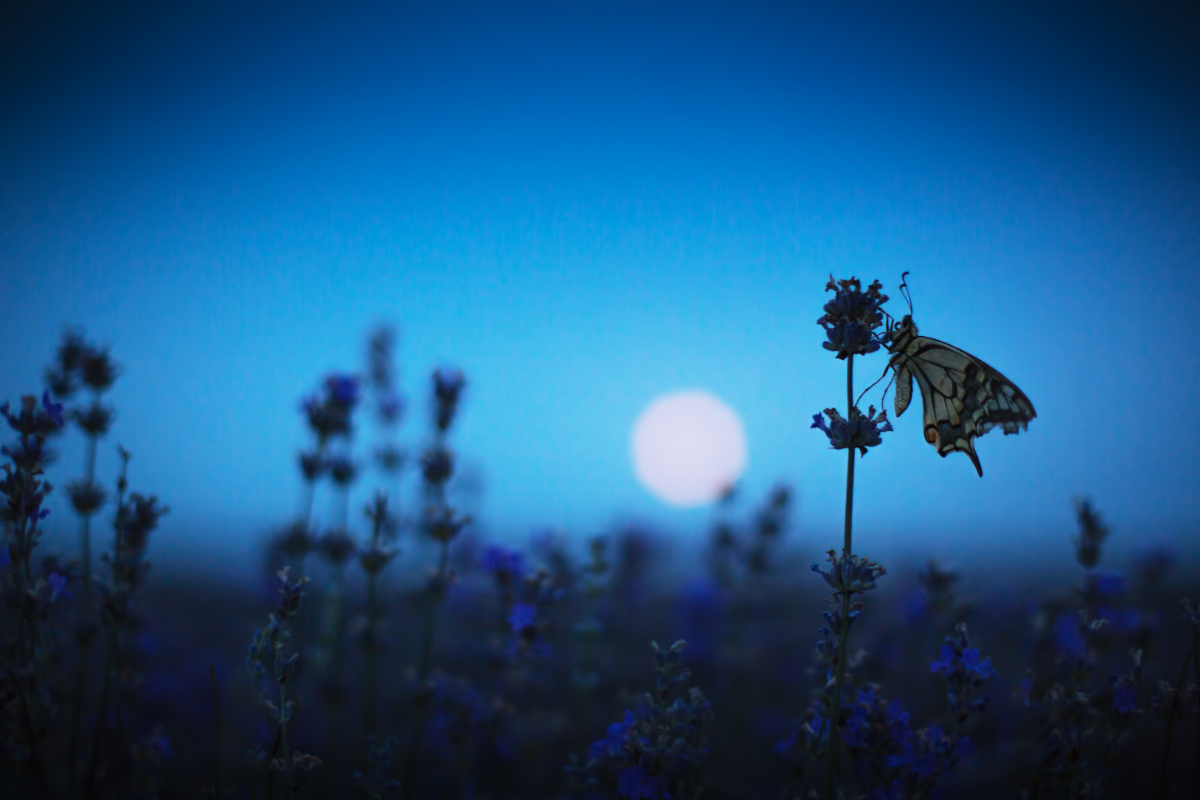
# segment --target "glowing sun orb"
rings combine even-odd
[[[632,436],[632,458],[636,476],[653,494],[672,504],[683,507],[691,507],[715,501],[739,479],[747,463],[746,437],[741,420],[731,408],[713,395],[697,390],[688,390],[660,396],[650,403],[636,421]]]

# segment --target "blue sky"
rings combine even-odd
[[[955,3],[798,4],[356,4],[354,9],[221,3],[126,6],[122,13],[8,8],[0,26],[0,143],[0,397],[33,391],[65,323],[111,345],[125,372],[112,397],[120,417],[112,436],[135,453],[133,484],[158,493],[175,509],[163,536],[218,544],[289,518],[298,498],[294,453],[306,442],[296,404],[329,370],[361,368],[364,334],[380,320],[400,326],[404,390],[422,412],[428,372],[441,363],[463,367],[471,384],[455,446],[486,484],[481,516],[490,535],[519,537],[541,525],[590,534],[631,516],[697,532],[709,513],[664,507],[635,482],[627,440],[638,412],[658,394],[687,387],[710,390],[742,414],[749,439],[747,498],[758,499],[777,478],[797,484],[804,535],[839,542],[844,463],[809,426],[813,412],[844,400],[844,366],[820,348],[819,316],[829,273],[882,279],[891,296],[908,269],[920,330],[981,356],[1025,389],[1040,415],[1022,436],[980,438],[981,481],[963,456],[938,459],[910,411],[859,469],[858,542],[969,555],[1067,546],[1073,495],[1092,495],[1127,541],[1196,537],[1200,427],[1189,403],[1200,391],[1195,325],[1200,309],[1200,77],[1196,19],[1169,5],[1024,4],[1005,8]],[[80,447],[65,442],[58,483],[77,475]],[[859,387],[883,371],[884,357],[859,362]],[[421,413],[402,429],[413,445],[426,435]]]

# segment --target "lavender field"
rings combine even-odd
[[[1200,797],[1200,423],[1191,405],[1200,392],[1200,7],[1192,0],[965,3],[954,0],[446,0],[89,2],[8,0],[0,15],[0,800],[354,800],[1169,800]]]
[[[113,355],[72,330],[46,370],[47,389],[4,407],[6,421],[3,673],[5,797],[463,797],[494,798],[1019,797],[1167,797],[1200,790],[1199,616],[1185,594],[1197,577],[1173,570],[1173,553],[1149,549],[1128,565],[1109,565],[1103,556],[1110,531],[1092,501],[1077,500],[1076,568],[1055,583],[948,572],[931,552],[925,565],[899,571],[835,548],[808,567],[800,561],[817,545],[794,529],[792,488],[780,484],[765,497],[740,499],[733,487],[715,507],[704,569],[690,575],[663,569],[673,556],[660,535],[631,526],[578,542],[546,533],[521,546],[481,541],[455,505],[454,423],[469,410],[470,380],[453,369],[439,369],[409,408],[396,390],[392,332],[384,327],[371,337],[363,370],[328,375],[298,409],[312,441],[293,466],[303,476],[302,512],[263,547],[262,579],[251,586],[156,578],[152,568],[159,527],[169,521],[169,500],[138,493],[138,462],[122,449],[118,476],[95,474],[96,448],[106,446],[114,410],[104,396],[121,374]],[[836,296],[826,307],[829,350],[852,359],[877,349],[870,319],[881,304],[856,281],[829,283]],[[38,541],[51,520],[43,504],[51,491],[65,491],[77,518],[79,547],[51,553]],[[821,431],[854,462],[892,427],[872,414]],[[56,442],[74,435],[86,440],[83,470],[54,462]],[[347,507],[351,485],[378,483],[375,500],[363,509]],[[417,497],[388,496],[407,471],[419,479]],[[375,442],[355,438],[356,422],[374,415]],[[319,493],[331,497],[332,521],[312,514]],[[400,444],[403,422],[418,427],[415,446]]]

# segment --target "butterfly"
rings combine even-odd
[[[1007,436],[1027,429],[1028,422],[1037,416],[1034,407],[1024,392],[998,371],[980,359],[950,344],[920,335],[910,313],[898,323],[890,324],[885,341],[890,357],[888,367],[893,370],[896,387],[894,406],[897,418],[907,409],[912,397],[912,384],[915,377],[922,396],[925,440],[943,457],[952,452],[963,452],[970,458],[981,478],[983,471],[974,446],[974,439],[999,426]]]

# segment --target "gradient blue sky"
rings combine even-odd
[[[486,479],[483,520],[490,534],[521,536],[541,524],[589,534],[628,516],[698,532],[709,513],[664,507],[635,482],[628,458],[633,419],[656,394],[687,387],[710,390],[742,414],[749,438],[748,499],[755,500],[780,477],[798,485],[803,528],[839,542],[845,464],[809,426],[813,412],[844,400],[844,366],[820,348],[819,317],[828,273],[882,279],[891,295],[907,269],[921,331],[969,349],[1024,388],[1040,415],[1023,436],[981,438],[982,481],[963,456],[938,459],[911,411],[859,469],[858,542],[1012,554],[1041,539],[1066,549],[1074,494],[1093,495],[1116,528],[1142,540],[1195,538],[1200,509],[1200,425],[1191,404],[1200,392],[1200,64],[1197,17],[1170,4],[1030,3],[722,4],[504,3],[355,4],[335,12],[313,4],[121,4],[121,12],[6,4],[0,20],[0,397],[33,391],[65,323],[111,345],[125,372],[113,396],[120,415],[112,437],[135,452],[133,484],[161,494],[174,509],[163,538],[205,548],[287,519],[297,503],[296,451],[305,441],[296,401],[327,371],[361,366],[364,333],[381,319],[400,325],[404,389],[423,411],[427,373],[439,363],[462,366],[471,382],[456,448]],[[57,482],[78,474],[80,447],[66,443]],[[883,371],[884,357],[859,361],[859,387]],[[403,428],[410,443],[425,435],[422,414]],[[100,460],[105,475],[116,467],[110,446]]]

